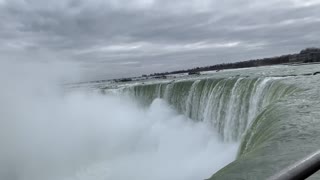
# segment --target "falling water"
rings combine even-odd
[[[99,93],[80,90],[76,89],[70,90],[60,84],[59,78],[48,78],[37,73],[37,69],[24,70],[14,67],[7,67],[1,66],[0,77],[2,87],[0,91],[0,146],[0,180],[104,180],[108,179],[117,180],[141,180],[145,179],[162,180],[184,180],[205,179],[235,159],[238,144],[222,142],[214,131],[204,122],[196,122],[179,113],[163,100],[154,98],[147,108],[142,108],[125,96],[103,95]],[[171,97],[169,86],[159,86],[163,97],[162,88],[167,88],[167,95]],[[10,77],[10,82],[5,78]]]
[[[295,86],[283,85],[280,78],[265,77],[263,78],[232,78],[210,79],[185,80],[174,82],[132,86],[121,89],[122,92],[140,101],[144,106],[148,106],[155,98],[162,98],[177,109],[181,113],[196,121],[207,122],[221,135],[224,141],[239,141],[245,131],[253,120],[262,109],[271,103],[279,99],[289,95],[296,91]]]

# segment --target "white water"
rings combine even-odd
[[[156,99],[149,108],[145,110],[141,109],[128,99],[121,97],[106,96],[85,92],[71,92],[65,93],[63,88],[61,89],[54,73],[48,74],[46,67],[38,66],[41,70],[40,74],[33,66],[18,68],[14,66],[0,66],[0,85],[0,179],[9,180],[126,180],[191,180],[208,178],[215,172],[233,160],[237,149],[237,144],[226,144],[219,141],[215,133],[204,123],[196,123],[177,113],[170,106],[160,99]]]

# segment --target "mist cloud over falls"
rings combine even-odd
[[[167,179],[182,180],[205,179],[234,159],[237,146],[233,144],[225,144],[219,141],[212,129],[204,123],[196,123],[177,113],[161,99],[156,99],[148,109],[142,109],[129,99],[122,97],[108,96],[79,91],[67,92],[59,87],[54,75],[38,75],[38,70],[25,68],[21,69],[16,67],[2,66],[1,70],[0,111],[0,179],[13,180],[103,180],[147,179],[160,180]]]

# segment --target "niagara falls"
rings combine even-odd
[[[0,0],[0,180],[286,180],[320,180],[320,0],[270,0],[265,2],[257,0],[129,0]]]

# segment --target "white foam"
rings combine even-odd
[[[155,100],[148,109],[142,109],[129,99],[118,97],[106,96],[95,93],[73,92],[63,93],[56,84],[54,80],[48,81],[44,74],[31,76],[27,72],[10,78],[10,82],[0,78],[3,82],[0,91],[0,147],[0,179],[31,180],[107,180],[142,180],[146,179],[159,180],[190,180],[207,178],[234,159],[236,154],[237,144],[226,144],[219,141],[215,133],[204,123],[196,123],[174,111],[170,106],[160,99]],[[22,72],[15,69],[15,73]],[[1,73],[3,77],[9,77]]]

